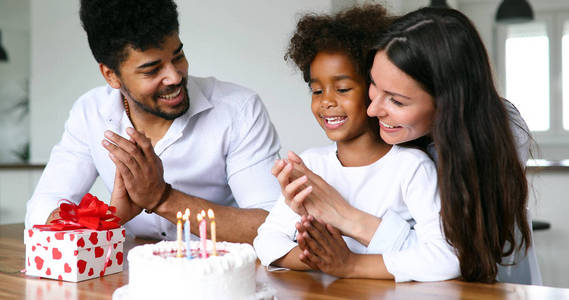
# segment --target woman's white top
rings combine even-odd
[[[320,176],[340,193],[353,207],[384,219],[368,247],[349,237],[343,237],[352,252],[366,254],[382,254],[387,270],[394,275],[396,281],[435,281],[456,278],[459,274],[459,263],[453,249],[446,241],[442,232],[439,213],[440,209],[440,200],[438,192],[436,170],[434,163],[425,153],[419,150],[395,146],[379,160],[369,165],[360,167],[343,167],[336,155],[336,144],[325,147],[315,148],[304,152],[301,156],[307,167]],[[258,235],[254,241],[254,246],[263,265],[267,266],[287,253],[297,245],[295,224],[301,218],[285,204],[282,194],[265,221],[258,230]],[[412,232],[408,221],[415,224]],[[393,218],[385,217],[393,214]]]
[[[498,264],[498,273],[496,279],[500,282],[541,285],[542,279],[534,248],[533,237],[526,256],[523,251],[515,251],[512,255],[503,258],[503,265]],[[529,157],[529,151],[532,140],[529,135],[529,128],[514,105],[508,101],[504,100],[505,107],[509,118],[510,124],[520,161],[524,167]],[[383,226],[389,223],[389,230],[399,233],[399,237],[394,240],[400,244],[394,244],[394,247],[410,247],[407,245],[416,243],[416,237],[417,233],[409,226],[405,217],[394,214],[386,214],[383,219],[374,238],[379,239],[393,238],[392,234],[386,233]],[[432,157],[436,158],[435,146],[430,144],[429,151]],[[528,223],[531,224],[531,213],[528,208]],[[518,239],[521,235],[519,231],[516,231]],[[516,265],[512,265],[515,261]]]

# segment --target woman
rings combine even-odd
[[[499,97],[495,88],[486,51],[475,28],[465,16],[456,10],[424,8],[399,18],[389,28],[387,33],[378,41],[370,74],[372,82],[369,93],[372,100],[367,114],[378,118],[381,136],[387,143],[408,145],[425,149],[436,160],[441,204],[441,219],[446,239],[455,249],[460,263],[461,279],[469,281],[492,282],[496,280],[540,284],[540,279],[533,251],[525,255],[532,242],[527,216],[527,201],[528,191],[524,168],[530,140],[527,127],[513,106]],[[306,245],[303,258],[306,263],[334,271],[333,249],[342,249],[341,242],[316,222],[305,220],[299,227],[302,244]],[[319,197],[311,195],[304,197],[291,197],[290,206],[294,208],[317,201]],[[513,274],[510,266],[498,269],[499,264],[519,263],[522,256],[526,274]],[[316,210],[307,212],[321,222],[336,226],[337,221]],[[402,232],[406,243],[414,243],[412,229]],[[384,217],[378,231],[388,220]],[[299,169],[306,171],[298,161]],[[522,279],[518,275],[530,275]],[[327,210],[333,210],[328,203]],[[393,216],[388,222],[393,224]]]
[[[459,267],[457,257],[443,235],[439,216],[440,200],[437,188],[436,166],[426,153],[421,150],[387,144],[381,139],[377,119],[368,117],[367,110],[370,102],[368,90],[368,51],[392,20],[381,5],[368,5],[360,7],[354,7],[333,15],[308,13],[301,18],[290,41],[286,58],[292,60],[301,71],[311,93],[311,108],[316,121],[333,144],[304,151],[301,155],[303,161],[309,169],[339,193],[346,202],[341,215],[342,222],[336,224],[343,235],[347,249],[344,264],[353,268],[340,270],[334,274],[344,277],[387,278],[407,279],[421,281],[435,281],[453,278],[459,275]],[[296,244],[295,224],[301,220],[301,216],[284,203],[288,192],[284,188],[281,195],[260,228],[253,244],[262,265],[302,270],[311,268],[300,260],[300,245]],[[422,242],[401,251],[385,254],[385,260],[390,261],[392,267],[387,270],[380,254],[391,248],[396,242],[389,243],[391,236],[396,237],[397,231],[387,231],[383,247],[373,247],[374,252],[369,254],[370,244],[379,222],[379,216],[385,216],[388,211],[395,211],[400,216],[415,220],[415,234]],[[370,230],[353,230],[349,224],[367,224]],[[433,268],[429,261],[437,262],[437,268]],[[313,211],[308,203],[306,210]]]

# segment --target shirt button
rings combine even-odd
[[[161,233],[162,236],[166,236],[166,233],[164,232]]]

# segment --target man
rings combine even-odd
[[[117,207],[117,213],[130,233],[139,236],[172,240],[176,238],[176,212],[190,208],[193,219],[198,212],[212,208],[216,214],[218,239],[236,242],[252,242],[258,228],[281,191],[277,182],[269,172],[280,148],[277,135],[258,96],[250,90],[211,78],[199,78],[188,76],[188,65],[178,33],[176,4],[171,0],[140,1],[134,0],[82,0],[80,15],[91,49],[108,86],[96,88],[83,95],[73,106],[61,141],[53,149],[48,163],[32,197],[27,203],[26,226],[48,222],[58,217],[57,201],[64,198],[78,203],[99,175],[112,193],[110,204]],[[192,222],[192,233],[197,233],[197,222]]]

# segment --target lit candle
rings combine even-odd
[[[216,225],[214,217],[214,213],[212,209],[208,209],[208,216],[211,221],[210,222],[210,226],[212,246],[212,254],[213,256],[217,256],[216,249]]]
[[[191,253],[190,238],[190,209],[188,208],[187,207],[183,216],[184,224],[184,237],[186,244],[186,258],[191,259],[192,257]]]
[[[206,238],[207,238],[205,216],[205,211],[202,210],[201,213],[197,214],[197,218],[199,226],[200,239],[201,245],[201,257],[203,258],[207,258]]]
[[[177,213],[177,257],[183,257],[182,252],[182,214],[179,210]]]

